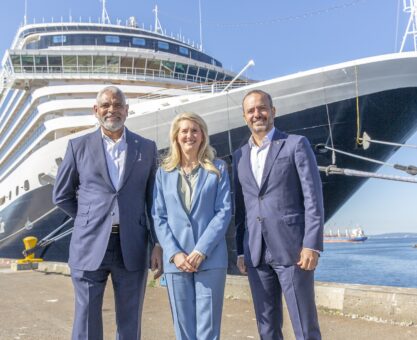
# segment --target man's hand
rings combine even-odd
[[[314,270],[318,264],[318,260],[319,254],[318,252],[311,249],[305,248],[303,248],[300,254],[300,259],[297,264],[301,269],[306,270]]]
[[[176,254],[175,253],[173,260],[174,263],[179,270],[183,272],[196,272],[197,270],[192,264],[191,265],[187,259],[187,254],[183,253],[184,252],[180,252]]]
[[[205,258],[202,254],[195,251],[192,251],[187,257],[186,259],[190,265],[194,267],[197,270]]]
[[[237,259],[237,266],[240,272],[241,273],[245,275],[247,274],[247,270],[246,266],[244,262],[244,256],[238,256]]]
[[[161,246],[158,244],[156,244],[153,249],[152,251],[151,258],[151,269],[154,273],[154,279],[157,279],[162,275],[163,271],[163,264],[162,255],[163,251]]]

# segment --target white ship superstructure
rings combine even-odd
[[[156,97],[162,98],[193,93],[201,88],[205,88],[211,83],[219,85],[230,81],[236,75],[223,69],[221,63],[198,49],[174,38],[135,27],[134,19],[130,18],[131,27],[107,24],[75,23],[63,23],[27,25],[20,28],[11,47],[5,54],[2,73],[3,85],[0,95],[0,181],[2,188],[0,199],[1,206],[10,202],[19,194],[19,189],[11,188],[8,192],[4,192],[5,180],[33,153],[50,142],[85,129],[94,126],[95,120],[91,113],[96,94],[105,84],[114,84],[121,87],[130,101],[139,99],[143,102]],[[30,188],[30,181],[23,179],[23,193]]]

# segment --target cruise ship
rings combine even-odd
[[[415,131],[417,124],[417,52],[396,53],[352,61],[268,80],[256,82],[225,69],[220,61],[205,53],[200,46],[187,43],[182,37],[167,36],[161,28],[155,10],[155,28],[149,31],[139,27],[132,16],[126,25],[112,24],[103,18],[100,23],[48,23],[24,25],[19,29],[11,46],[5,53],[2,62],[0,92],[0,258],[20,258],[23,247],[22,238],[35,235],[43,245],[35,254],[46,259],[63,261],[67,259],[72,221],[52,204],[51,195],[57,169],[63,158],[68,140],[97,128],[92,110],[97,92],[104,86],[112,84],[121,88],[127,96],[130,110],[126,124],[129,129],[155,141],[162,152],[167,147],[170,122],[178,112],[191,111],[201,114],[208,124],[211,144],[215,147],[218,156],[231,164],[231,152],[248,141],[249,131],[242,118],[241,101],[245,93],[256,88],[270,93],[277,108],[276,126],[287,132],[306,135],[315,151],[319,166],[327,171],[322,172],[326,219],[330,218],[365,181],[366,177],[330,175],[331,166],[341,169],[353,169],[369,173],[375,171],[380,165],[360,158],[384,160],[391,156],[398,147],[387,144],[373,144],[368,148],[362,147],[364,132],[376,140],[404,143]],[[229,230],[230,253],[233,254],[233,225]]]

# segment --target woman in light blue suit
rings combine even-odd
[[[182,113],[175,117],[170,130],[170,148],[157,173],[154,194],[153,218],[158,239],[163,249],[164,259],[164,268],[177,340],[210,340],[219,339],[225,282],[228,260],[225,236],[231,217],[230,187],[226,163],[214,158],[214,150],[209,144],[207,126],[201,117],[193,113]]]

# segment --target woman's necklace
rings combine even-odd
[[[191,166],[181,166],[182,171],[184,175],[187,180],[190,180],[193,174],[193,171],[198,165],[199,164],[195,165],[191,164]]]

